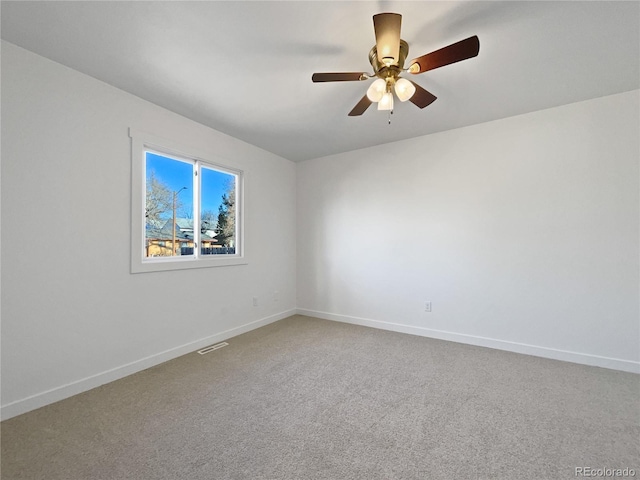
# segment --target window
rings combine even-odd
[[[129,132],[132,139],[132,242],[131,269],[132,273],[245,264],[242,237],[242,199],[243,173],[200,155],[188,154],[186,149],[166,140],[135,132]]]

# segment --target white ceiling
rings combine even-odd
[[[640,88],[640,2],[539,2],[325,1],[189,2],[1,1],[1,38],[75,69],[180,114],[293,161],[299,161],[413,137]],[[437,101],[422,111],[410,103],[398,103],[389,126],[386,113],[370,107],[361,118],[346,115],[364,94],[369,82],[311,83],[312,72],[371,71],[367,55],[374,42],[372,15],[386,11],[403,14],[402,38],[410,44],[409,58],[419,56],[473,35],[480,36],[480,53],[477,57],[410,78],[437,96]]]

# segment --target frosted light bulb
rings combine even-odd
[[[377,79],[371,84],[366,93],[368,99],[372,102],[379,102],[382,98],[385,92],[386,88],[386,84],[385,80],[381,79]]]
[[[391,92],[387,92],[385,93],[384,93],[380,101],[379,101],[377,109],[380,110],[389,110],[389,111],[393,110],[393,95]]]
[[[403,78],[399,78],[395,84],[395,91],[397,95],[401,102],[404,102],[408,100],[415,94],[416,88],[411,82]]]

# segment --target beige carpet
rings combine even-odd
[[[565,479],[575,478],[576,468],[633,468],[640,479],[640,375],[561,362],[304,317],[295,316],[229,340],[229,346],[205,355],[191,354],[74,397],[1,423],[2,480],[219,479]]]

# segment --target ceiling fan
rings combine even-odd
[[[400,38],[401,22],[402,15],[395,13],[381,13],[373,16],[376,43],[369,52],[369,61],[373,68],[374,74],[363,72],[318,73],[312,75],[312,82],[360,81],[378,77],[370,86],[365,94],[348,115],[353,116],[362,115],[372,103],[378,103],[378,110],[387,110],[391,113],[393,109],[394,91],[400,101],[410,101],[420,108],[424,108],[436,100],[435,96],[417,84],[400,76],[403,73],[418,74],[477,56],[479,51],[479,40],[476,35],[411,60],[406,70],[404,65],[409,49],[408,43]]]

